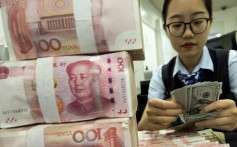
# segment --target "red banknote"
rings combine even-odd
[[[140,11],[139,0],[121,0],[117,1],[105,0],[17,0],[2,0],[2,12],[3,24],[11,60],[33,59],[38,57],[57,56],[61,55],[84,54],[103,53],[119,51],[132,51],[135,59],[143,59],[144,57],[142,50],[143,46],[142,37]]]
[[[93,56],[69,56],[42,58],[30,61],[14,61],[2,62],[0,66],[0,91],[1,95],[0,114],[1,128],[5,128],[45,122],[50,123],[72,122],[104,117],[131,117],[136,113],[137,103],[135,85],[134,74],[132,66],[132,61],[129,54],[126,52],[119,52],[115,53]]]

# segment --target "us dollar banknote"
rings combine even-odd
[[[193,122],[214,118],[219,116],[219,115],[218,111],[216,111],[208,113],[202,113],[201,115],[200,111],[206,106],[219,99],[219,97],[222,92],[221,87],[222,89],[222,83],[220,82],[215,81],[213,82],[202,82],[191,85],[185,86],[181,88],[175,90],[171,92],[171,96],[175,98],[177,102],[181,104],[185,110],[185,112],[182,116],[186,123],[195,123]]]

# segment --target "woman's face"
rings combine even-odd
[[[178,52],[182,60],[183,58],[190,59],[194,59],[192,58],[197,57],[199,58],[202,54],[202,50],[204,46],[206,43],[210,28],[211,23],[212,22],[208,21],[207,28],[205,31],[199,34],[195,34],[191,31],[190,26],[191,25],[186,25],[186,28],[183,35],[176,37],[171,35],[167,27],[166,26],[166,31],[169,38],[174,49]],[[166,24],[168,24],[176,22],[183,22],[187,23],[195,19],[204,18],[209,18],[209,15],[204,3],[203,0],[172,0],[169,5],[167,13]],[[197,24],[199,23],[198,21]],[[177,26],[172,26],[175,27]]]

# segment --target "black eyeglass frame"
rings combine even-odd
[[[210,21],[210,18],[198,18],[198,19],[194,19],[191,21],[186,23],[184,22],[175,22],[167,24],[166,27],[168,28],[169,32],[172,36],[177,37],[181,36],[185,33],[186,29],[186,27],[189,23],[190,29],[191,30],[193,34],[200,34],[206,31],[206,30],[208,26],[208,22]],[[207,20],[206,21],[207,24],[206,27],[203,31],[196,33],[194,32],[191,24],[193,22],[198,20],[201,19]],[[170,25],[171,25],[177,23],[181,23],[185,25],[183,31],[180,35],[173,35],[170,30]]]

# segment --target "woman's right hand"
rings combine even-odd
[[[171,99],[167,100],[163,100],[155,98],[154,99],[150,99],[147,104],[146,108],[144,112],[141,120],[138,125],[138,129],[141,130],[159,130],[168,128],[172,122],[176,121],[177,118],[179,114],[181,114],[183,111],[182,106],[173,100]]]

